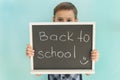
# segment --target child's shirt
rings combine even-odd
[[[48,74],[48,80],[82,80],[82,75],[80,74]]]

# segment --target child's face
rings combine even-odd
[[[53,21],[56,22],[77,22],[78,21],[75,17],[75,15],[72,10],[60,10],[59,12],[58,10],[53,18]]]

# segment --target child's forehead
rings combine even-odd
[[[55,15],[58,16],[70,16],[68,17],[73,16],[75,15],[73,11],[71,10],[59,10],[61,11],[57,11]]]

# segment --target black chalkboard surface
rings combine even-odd
[[[95,41],[95,24],[93,23],[78,23],[80,22],[74,23],[62,23],[50,22],[48,23],[30,23],[30,42],[33,47],[34,51],[35,49],[35,54],[31,59],[32,74],[33,73],[38,73],[45,74],[43,73],[52,74],[57,74],[63,73],[61,74],[72,73],[94,73],[94,64],[91,60],[90,56],[90,52],[94,49]]]

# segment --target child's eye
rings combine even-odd
[[[67,20],[67,22],[71,22],[73,20],[68,19],[70,20]]]
[[[64,20],[62,19],[58,19],[59,22],[62,22]]]

